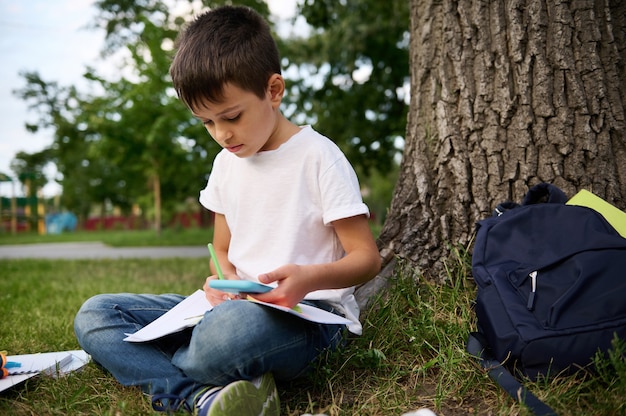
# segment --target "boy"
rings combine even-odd
[[[329,140],[314,131],[310,126],[300,127],[289,122],[278,109],[285,91],[278,52],[266,21],[249,8],[225,6],[200,15],[179,37],[177,52],[170,70],[177,94],[223,149],[217,156],[206,188],[200,193],[200,203],[215,213],[213,245],[226,278],[258,281],[276,287],[265,294],[253,295],[259,300],[291,307],[302,301],[344,316],[352,322],[347,330],[360,335],[359,310],[353,295],[354,286],[370,280],[380,269],[380,257],[367,222],[368,209],[361,200],[357,178],[342,152]],[[279,403],[273,379],[290,380],[304,374],[322,351],[336,349],[345,333],[345,326],[315,324],[208,287],[215,275],[207,278],[203,289],[214,308],[192,329],[149,343],[136,344],[122,341],[125,333],[135,332],[175,306],[184,297],[177,295],[100,295],[87,300],[77,315],[74,326],[80,345],[123,384],[140,386],[152,396],[155,410],[186,410],[204,415],[279,415]]]

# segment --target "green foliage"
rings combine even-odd
[[[108,49],[114,50],[127,44],[135,42],[136,35],[142,31],[140,21],[147,16],[158,19],[168,14],[172,4],[159,0],[97,0],[94,5],[100,12],[93,25],[103,28],[106,32],[107,40],[109,40]],[[269,8],[264,0],[240,0],[235,3],[252,7],[265,17],[269,17]],[[229,0],[202,0],[203,6],[208,8],[233,3]],[[194,0],[179,0],[178,3],[185,3],[192,4]]]
[[[213,228],[191,228],[187,229],[171,228],[166,228],[159,235],[153,230],[137,230],[131,231],[127,230],[113,231],[79,231],[41,235],[35,232],[29,233],[19,233],[15,235],[8,233],[0,233],[0,245],[31,244],[79,242],[99,242],[114,247],[163,246],[204,246],[212,240]]]
[[[370,209],[371,219],[376,225],[382,225],[386,218],[388,209],[390,205],[394,188],[399,172],[399,167],[393,164],[389,172],[382,174],[379,169],[371,169],[367,175],[363,174],[358,174],[361,186],[363,199]]]
[[[406,125],[407,99],[405,95],[409,75],[408,46],[409,11],[408,2],[401,0],[384,1],[362,0],[343,2],[324,0],[307,0],[299,4],[298,11],[312,28],[308,37],[281,40],[280,45],[290,82],[286,101],[294,119],[314,124],[318,130],[337,142],[352,162],[367,174],[374,167],[384,173],[389,172],[399,151],[397,144],[398,139],[404,137]]]
[[[37,196],[37,190],[44,186],[46,184],[47,180],[43,172],[50,159],[50,149],[44,149],[43,151],[30,154],[19,151],[11,163],[11,169],[16,173],[18,178],[22,183],[29,184],[28,194],[25,196],[30,197]]]

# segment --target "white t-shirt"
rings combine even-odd
[[[285,264],[317,264],[335,261],[343,257],[345,253],[331,223],[336,220],[369,213],[367,206],[363,203],[356,174],[343,153],[332,141],[316,132],[309,126],[305,126],[276,150],[260,152],[248,158],[240,158],[224,150],[217,155],[206,188],[200,192],[200,203],[209,210],[224,215],[231,234],[228,259],[235,267],[240,278],[257,282],[259,274],[269,272]],[[328,301],[354,323],[348,327],[351,332],[359,335],[362,330],[358,317],[359,309],[351,288],[310,292],[305,299]]]

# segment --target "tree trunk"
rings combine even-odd
[[[380,251],[387,262],[398,256],[407,259],[429,278],[439,281],[445,279],[445,263],[454,247],[471,245],[475,222],[488,216],[498,203],[507,200],[520,201],[530,186],[540,182],[554,183],[571,196],[583,187],[622,209],[626,208],[626,135],[624,106],[626,102],[626,3],[621,0],[589,1],[541,1],[411,0],[411,96],[404,157],[389,213],[379,240]]]

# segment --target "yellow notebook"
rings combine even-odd
[[[584,206],[595,210],[601,214],[618,232],[621,236],[626,238],[626,212],[622,211],[601,198],[586,190],[581,190],[566,203],[570,205]]]

